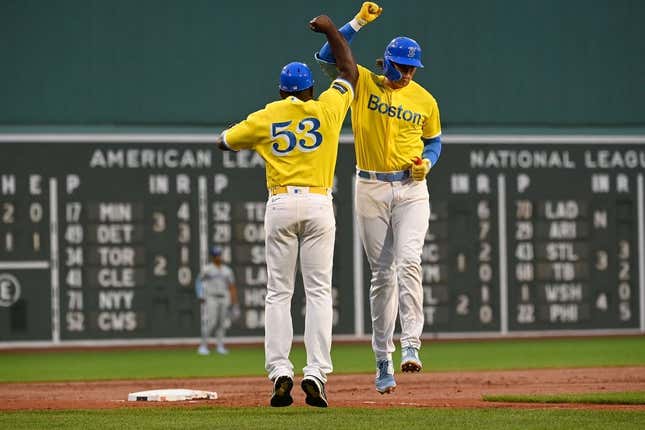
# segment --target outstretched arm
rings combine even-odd
[[[364,2],[361,7],[361,8],[354,18],[339,29],[339,31],[346,41],[350,43],[356,33],[364,26],[376,19],[382,13],[382,8],[373,2]],[[329,66],[336,64],[336,59],[329,43],[325,43],[319,52],[314,55],[315,58],[319,63],[325,72],[332,75],[335,71],[334,67]]]
[[[350,48],[348,43],[336,27],[329,17],[325,15],[321,15],[310,21],[310,27],[313,31],[323,33],[327,36],[328,43],[331,47],[331,50],[336,60],[336,66],[339,72],[339,78],[346,80],[354,87],[358,78],[358,70]]]

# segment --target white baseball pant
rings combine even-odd
[[[228,293],[221,296],[205,295],[205,301],[202,308],[204,315],[202,319],[202,345],[206,346],[208,343],[208,339],[214,332],[217,345],[223,345],[226,330],[228,323],[228,310],[230,303],[230,297]]]
[[[355,201],[359,231],[371,270],[370,303],[372,323],[372,346],[377,360],[392,359],[392,354],[395,350],[393,340],[397,311],[399,311],[401,326],[401,348],[410,347],[421,348],[420,338],[424,324],[421,255],[426,233],[429,225],[430,206],[426,181],[414,181],[410,179],[405,181],[388,182],[357,177]]]
[[[289,359],[293,336],[291,313],[291,304],[294,288],[298,252],[306,299],[306,309],[304,339],[308,363],[303,370],[305,376],[314,376],[325,383],[327,374],[332,372],[331,345],[333,312],[331,287],[333,255],[335,235],[335,221],[331,196],[308,193],[306,187],[288,187],[290,192],[269,197],[265,217],[266,243],[266,255],[268,278],[265,308],[265,367],[271,380],[283,375],[293,376],[293,365]]]

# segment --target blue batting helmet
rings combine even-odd
[[[279,86],[280,90],[287,92],[298,92],[312,87],[314,83],[311,71],[306,64],[299,62],[293,62],[284,66],[280,75],[280,82]]]
[[[394,63],[422,68],[421,57],[422,51],[420,45],[413,39],[406,37],[396,37],[386,47],[384,55],[384,73],[387,78],[392,81],[399,81],[402,77],[401,73],[391,64]]]
[[[223,255],[222,254],[222,249],[217,246],[213,246],[209,249],[209,253],[211,257],[215,257]]]

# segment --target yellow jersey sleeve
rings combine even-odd
[[[426,119],[423,126],[423,132],[422,137],[425,139],[429,139],[434,138],[441,135],[441,129],[439,109],[436,100],[432,98],[431,108],[429,116]]]
[[[236,151],[244,149],[254,149],[256,144],[258,143],[258,136],[262,136],[262,132],[265,127],[266,108],[251,114],[244,120],[236,124],[222,133],[223,143],[230,149]]]
[[[354,98],[354,90],[352,86],[348,81],[339,78],[334,80],[328,89],[321,94],[318,100],[325,108],[325,112],[330,124],[337,124],[339,129]]]

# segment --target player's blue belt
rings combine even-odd
[[[391,172],[375,172],[357,169],[357,175],[362,178],[382,181],[389,182],[403,181],[410,178],[410,171],[408,170],[399,171]]]

